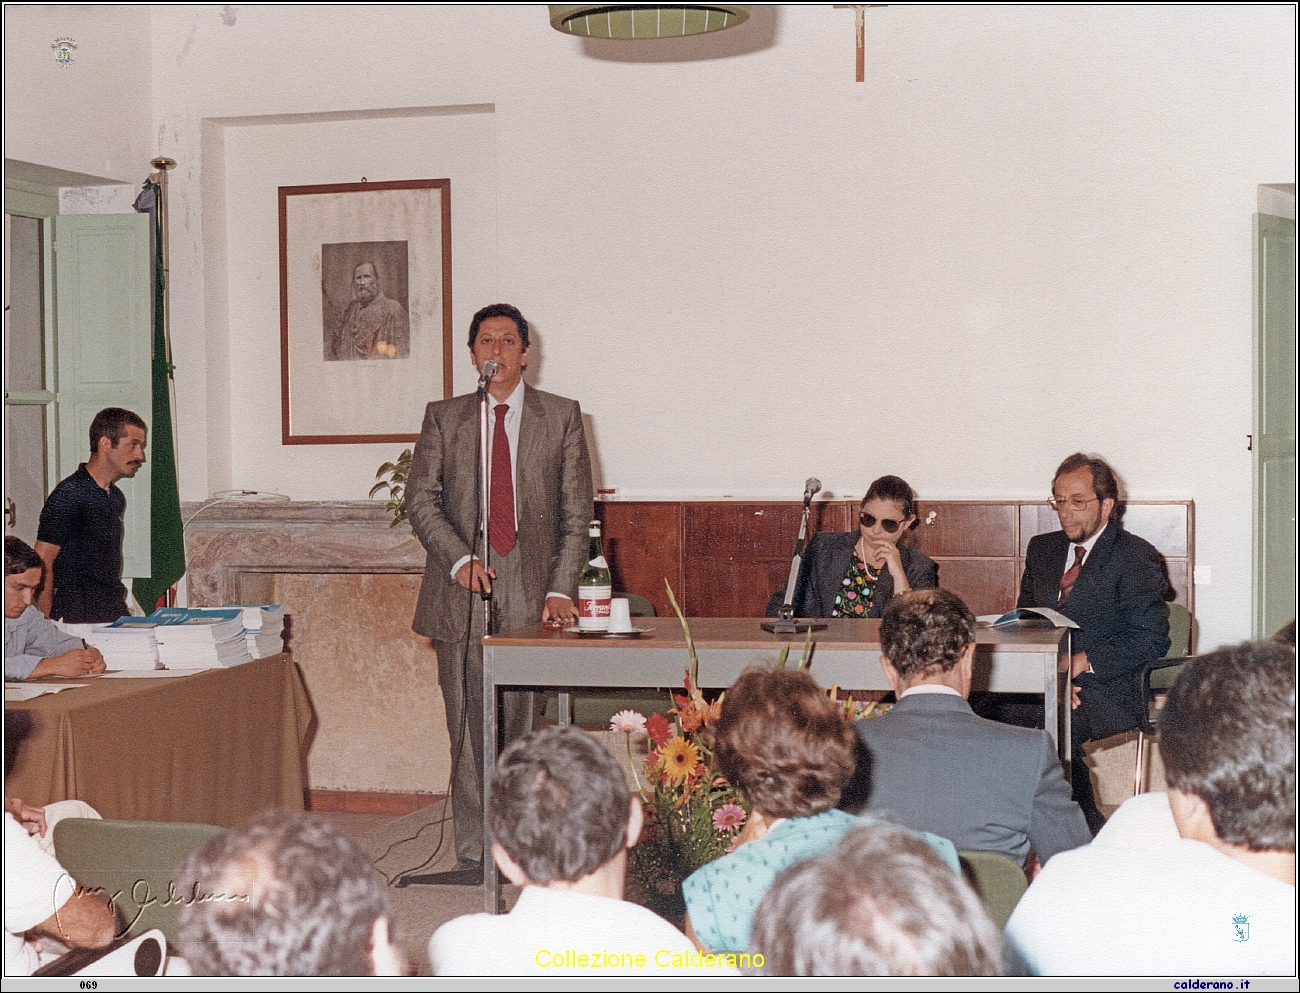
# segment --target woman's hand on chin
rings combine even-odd
[[[876,568],[888,567],[894,581],[895,592],[902,592],[910,589],[897,545],[891,542],[885,541],[879,543],[868,549],[869,553],[874,553],[877,562],[868,562]]]

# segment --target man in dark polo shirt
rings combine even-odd
[[[46,579],[37,605],[47,617],[73,623],[110,623],[126,613],[126,590],[122,582],[125,497],[115,483],[120,479],[133,477],[145,460],[146,424],[138,415],[126,409],[111,407],[98,412],[89,429],[91,457],[51,492],[42,511],[35,550],[46,565]]]

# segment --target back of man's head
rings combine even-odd
[[[492,778],[489,819],[492,836],[533,884],[546,885],[554,881],[575,882],[599,869],[626,847],[631,796],[621,769],[609,751],[591,735],[571,726],[545,728],[513,742],[501,755]]]
[[[905,681],[925,675],[951,671],[957,665],[963,650],[975,640],[975,618],[969,609],[957,595],[947,590],[937,588],[911,591],[895,596],[885,610],[880,631],[882,653]]]
[[[1183,794],[1194,795],[1205,802],[1219,841],[1257,851],[1295,851],[1296,789],[1296,734],[1295,653],[1281,644],[1262,642],[1227,648],[1193,659],[1183,666],[1159,718],[1160,748],[1169,785]]]
[[[848,832],[835,849],[794,866],[768,890],[756,912],[749,952],[763,957],[761,972],[768,975],[827,976],[867,975],[924,976],[999,975],[1003,968],[1000,936],[977,895],[919,836],[883,825],[864,825]]]
[[[244,828],[225,832],[191,854],[182,867],[178,880],[180,894],[179,929],[181,951],[195,975],[250,976],[372,975],[375,971],[375,922],[384,918],[383,933],[386,945],[388,912],[385,883],[363,852],[325,820],[317,816],[274,813],[261,816]]]

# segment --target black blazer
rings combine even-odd
[[[809,542],[802,564],[793,602],[795,616],[803,618],[829,618],[854,554],[860,531],[846,532],[826,532],[815,534]],[[922,553],[900,545],[899,550],[904,572],[912,589],[936,588],[938,584],[938,565]],[[892,574],[885,568],[877,581],[869,618],[880,618],[893,595],[894,585]],[[772,594],[765,613],[769,617],[778,617],[785,593],[784,586]]]
[[[1114,520],[1105,527],[1087,559],[1062,612],[1081,626],[1073,635],[1072,651],[1086,652],[1098,682],[1117,683],[1117,690],[1146,662],[1164,657],[1170,646],[1167,601],[1172,595],[1159,553],[1149,542],[1126,531]],[[1070,543],[1062,531],[1031,537],[1027,551],[1018,607],[1055,607]]]

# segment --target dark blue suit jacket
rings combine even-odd
[[[1114,520],[1106,525],[1084,565],[1062,612],[1081,626],[1073,632],[1072,651],[1086,653],[1093,672],[1077,677],[1083,708],[1078,714],[1076,737],[1089,740],[1136,728],[1139,705],[1136,673],[1146,662],[1164,657],[1170,647],[1167,600],[1172,596],[1159,552],[1148,542],[1126,531]],[[1062,530],[1030,538],[1018,607],[1055,607],[1070,543]]]

